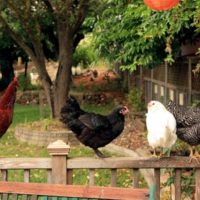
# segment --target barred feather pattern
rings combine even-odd
[[[177,124],[177,134],[178,138],[191,145],[196,145],[200,144],[200,107],[194,108],[188,108],[177,106],[174,102],[170,101],[166,107],[168,111],[172,113],[174,116],[176,120]]]
[[[178,138],[189,144],[193,146],[195,146],[199,144],[200,144],[200,124],[196,124],[190,127],[182,128],[178,128],[176,133],[177,133]]]

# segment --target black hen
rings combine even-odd
[[[168,111],[172,113],[174,116],[176,120],[177,124],[177,134],[178,138],[189,144],[191,146],[192,146],[190,149],[190,157],[191,159],[195,158],[200,157],[199,153],[197,151],[193,152],[193,145],[194,146],[196,146],[200,144],[200,107],[194,108],[184,108],[176,105],[174,102],[170,101],[166,107],[167,107]]]
[[[81,109],[76,99],[72,96],[70,96],[61,110],[61,121],[66,124],[70,130],[74,133],[79,141],[85,145],[91,147],[99,157],[105,157],[97,148],[102,147],[110,143],[114,139],[121,134],[124,128],[124,124],[125,120],[124,117],[128,112],[128,108],[125,106],[121,106],[113,110],[109,115],[105,116],[98,114],[86,112]]]

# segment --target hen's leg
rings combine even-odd
[[[156,152],[156,148],[154,148],[153,151],[152,157],[158,158],[160,156],[157,156]]]
[[[192,160],[196,160],[197,163],[199,163],[198,157],[199,158],[200,157],[199,153],[198,153],[195,148],[194,150],[192,146],[188,147],[190,148],[190,152],[189,159],[190,157],[189,161],[191,164]],[[195,151],[195,152],[194,153],[194,151]]]
[[[101,158],[106,158],[106,157],[102,152],[97,149],[93,149],[97,156]]]
[[[195,152],[194,153],[195,157],[200,158],[200,155],[196,148],[196,146],[194,150]]]

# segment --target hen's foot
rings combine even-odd
[[[157,155],[156,152],[155,148],[153,151],[153,155],[152,153],[151,157],[154,158],[160,159],[161,155],[162,154]]]
[[[195,149],[193,153],[193,148],[190,148],[189,162],[190,163],[191,163],[193,159],[194,160],[199,164],[200,164],[199,157],[200,159],[200,155]]]
[[[200,164],[199,157],[196,157],[194,154],[193,156],[189,156],[189,163],[193,162],[191,161],[194,160],[199,164]]]
[[[108,156],[105,156],[102,152],[97,149],[94,149],[95,154],[100,158],[106,158]]]

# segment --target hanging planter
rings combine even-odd
[[[179,0],[144,0],[144,2],[150,9],[158,11],[161,11],[170,9],[177,5],[179,2]]]

